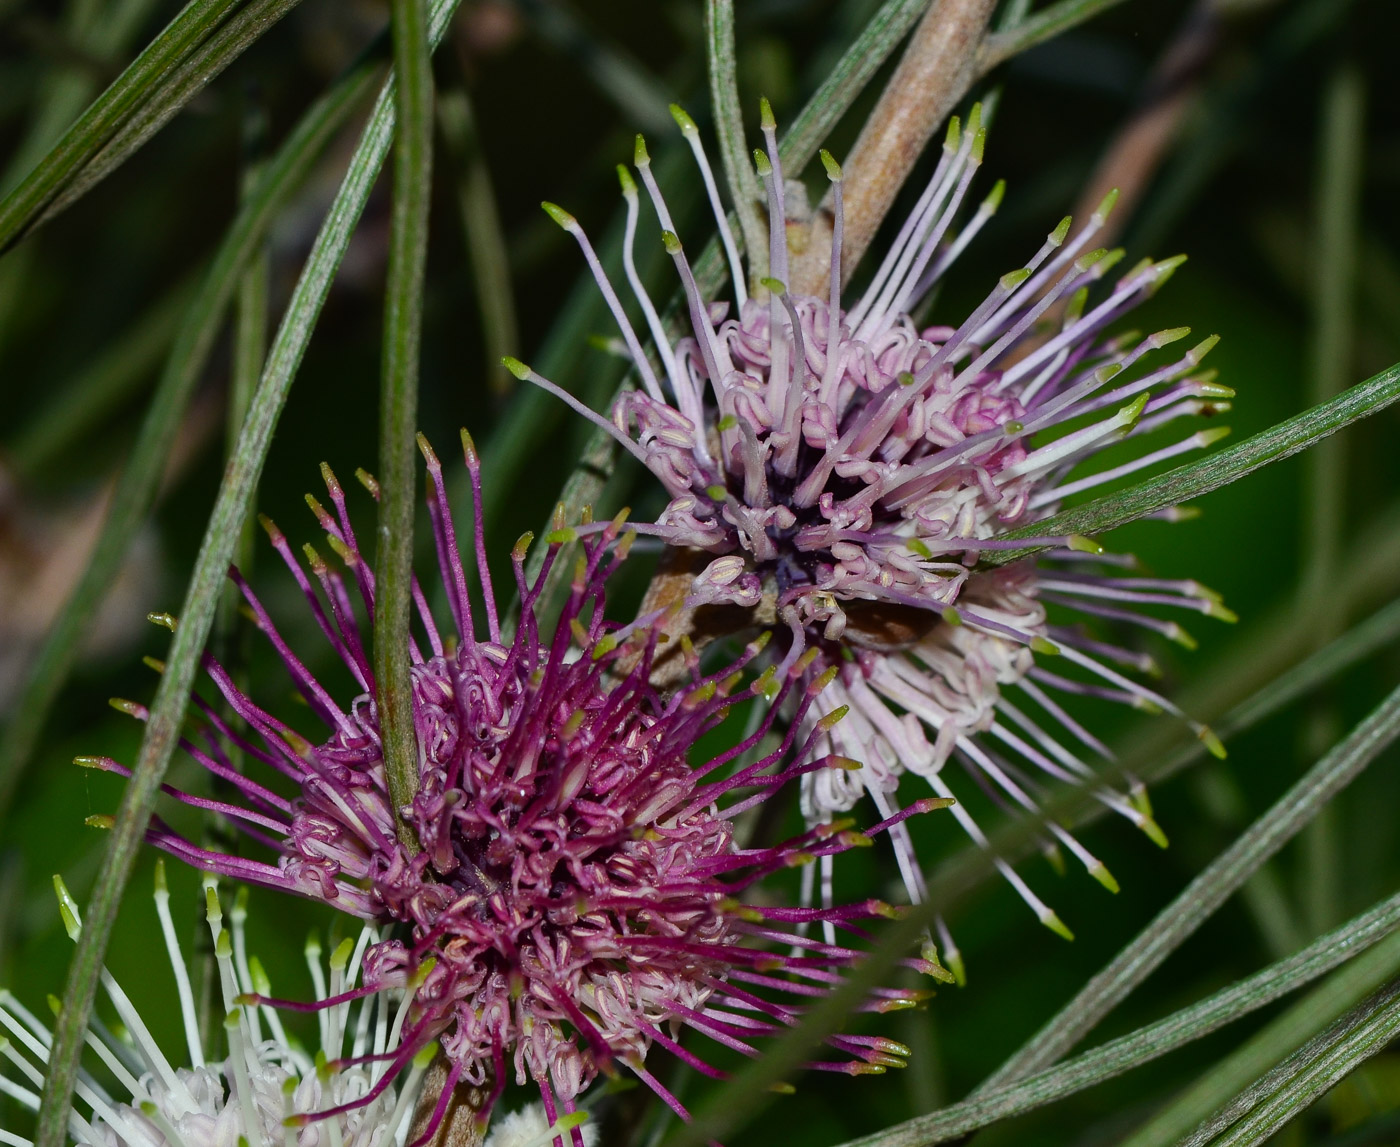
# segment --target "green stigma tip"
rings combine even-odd
[[[1188,326],[1176,327],[1156,332],[1149,339],[1154,348],[1159,349],[1188,336],[1192,329]]]
[[[1100,861],[1096,861],[1088,870],[1090,875],[1112,893],[1117,894],[1120,890],[1119,884],[1105,865]]]
[[[984,200],[980,209],[990,215],[995,213],[999,208],[1004,198],[1006,187],[1005,179],[998,179],[991,191]]]
[[[620,185],[625,196],[631,198],[637,196],[637,187],[635,181],[627,167],[622,164],[618,164],[616,168]]]
[[[551,219],[567,231],[577,227],[577,221],[572,215],[557,205],[549,201],[542,201],[541,206]]]
[[[52,880],[62,919],[69,938],[76,942],[81,932],[81,917],[78,906],[60,875],[54,873]]]
[[[1165,849],[1169,846],[1168,838],[1154,818],[1150,816],[1145,816],[1140,827],[1150,840],[1160,848]]]
[[[1074,935],[1054,911],[1046,908],[1040,918],[1040,922],[1046,927],[1068,941],[1074,941]]]
[[[1067,546],[1072,551],[1100,555],[1105,552],[1104,546],[1092,538],[1081,534],[1072,534],[1067,537]]]
[[[1220,426],[1201,431],[1196,436],[1198,445],[1203,448],[1208,447],[1228,436],[1231,432],[1231,428],[1227,426]]]
[[[1000,280],[1000,286],[1002,290],[1011,291],[1029,279],[1032,273],[1029,268],[1022,268],[1003,275]]]
[[[766,153],[760,149],[754,149],[753,154],[755,169],[760,177],[765,178],[772,176],[772,165]]]
[[[1204,612],[1209,616],[1218,620],[1233,624],[1238,621],[1238,614],[1218,601],[1209,601]]]
[[[354,946],[353,942],[348,936],[333,950],[329,963],[332,970],[344,970],[348,965]]]
[[[759,280],[760,284],[767,288],[772,293],[780,296],[787,293],[787,285],[780,280],[770,277],[764,277]]]
[[[945,136],[944,149],[949,151],[956,150],[961,141],[961,118],[955,115],[950,118]]]
[[[1034,652],[1049,656],[1057,656],[1061,652],[1058,646],[1042,636],[1038,636],[1033,637],[1030,643],[1030,648]]]
[[[527,380],[531,372],[531,368],[516,358],[509,356],[504,356],[501,361],[504,366],[519,380],[523,381]]]
[[[765,97],[760,97],[760,125],[762,130],[771,130],[776,128],[776,121],[769,100]]]
[[[1130,426],[1136,423],[1140,417],[1150,397],[1147,392],[1143,392],[1132,402],[1120,409],[1118,415],[1126,425]]]
[[[1207,726],[1202,726],[1197,735],[1208,751],[1218,759],[1224,760],[1227,756],[1226,748],[1220,738]]]
[[[941,614],[942,620],[947,624],[954,627],[962,625],[962,618],[960,612],[954,606],[949,606],[944,608]]]
[[[415,1070],[425,1071],[437,1053],[439,1044],[435,1041],[431,1041],[426,1045],[413,1057],[412,1066]]]
[[[1072,224],[1072,217],[1067,215],[1061,221],[1057,227],[1052,231],[1048,237],[1048,241],[1057,247],[1061,245],[1067,236]]]
[[[975,134],[971,151],[971,163],[980,165],[983,160],[986,137],[986,133],[985,129],[978,129]],[[971,127],[971,116],[969,126]]]
[[[662,235],[663,246],[668,253],[672,255],[678,255],[682,250],[682,244],[678,237],[674,232],[663,230]]]
[[[1111,213],[1119,197],[1119,189],[1113,188],[1100,203],[1094,213],[1095,220],[1101,224]]]
[[[688,135],[698,131],[695,121],[678,103],[671,103],[669,107],[670,113],[682,132]]]
[[[818,153],[829,180],[834,183],[842,181],[843,175],[841,167],[828,150],[823,148]]]
[[[644,138],[641,134],[637,134],[635,138],[634,151],[634,164],[641,169],[650,165],[650,159]]]

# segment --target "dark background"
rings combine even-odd
[[[440,88],[469,95],[478,138],[437,152],[419,423],[447,460],[465,423],[485,450],[493,552],[545,520],[586,431],[552,401],[511,420],[522,386],[492,366],[460,203],[465,182],[488,179],[501,220],[518,331],[506,347],[599,407],[621,373],[616,360],[577,337],[550,341],[563,309],[574,306],[578,331],[612,335],[571,241],[537,209],[541,198],[561,202],[600,238],[620,206],[613,169],[644,129],[660,165],[681,146],[664,104],[678,98],[707,126],[699,0],[466,0],[436,64]],[[84,529],[133,439],[161,358],[160,340],[100,405],[76,384],[168,299],[181,300],[235,212],[250,117],[264,116],[273,145],[387,18],[371,0],[307,0],[122,169],[0,265],[0,715],[83,553]],[[1324,96],[1342,68],[1359,75],[1365,106],[1354,338],[1341,367],[1349,384],[1400,360],[1400,116],[1393,75],[1400,7],[1380,0],[1252,0],[1217,6],[1218,32],[1180,83],[1186,108],[1121,236],[1130,258],[1188,252],[1191,259],[1133,321],[1145,330],[1184,324],[1223,337],[1210,362],[1239,393],[1227,420],[1241,438],[1308,406],[1315,321],[1317,207]],[[1162,853],[1119,819],[1098,821],[1084,837],[1124,886],[1116,899],[1074,870],[1062,880],[1037,856],[1020,868],[1078,935],[1069,945],[1042,929],[1005,884],[989,881],[951,920],[970,968],[967,988],[942,990],[927,1010],[865,1025],[910,1043],[916,1054],[907,1072],[869,1079],[807,1076],[730,1144],[833,1144],[967,1094],[1394,683],[1400,663],[1389,650],[1231,745],[1229,761],[1201,764],[1153,791],[1172,848]],[[105,704],[114,695],[149,701],[156,680],[140,656],[162,656],[168,635],[141,620],[148,610],[177,608],[221,473],[229,354],[221,350],[201,385],[165,495],[58,706],[0,839],[0,981],[36,1010],[61,986],[71,946],[58,922],[49,876],[61,872],[82,901],[105,843],[83,818],[115,810],[120,783],[69,764],[77,753],[134,759],[141,727]],[[931,315],[957,319],[1068,210],[1124,123],[1159,91],[1154,70],[1185,27],[1193,6],[1173,0],[1130,0],[995,72],[1002,100],[974,195],[1007,178],[1005,206],[955,268]],[[1121,1034],[1247,974],[1397,888],[1400,760],[1388,753],[1333,804],[1328,829],[1288,848],[1268,870],[1281,915],[1237,896],[1092,1037]],[[1199,652],[1156,646],[1169,695],[1185,697],[1243,662],[1274,627],[1306,624],[1322,601],[1299,597],[1305,464],[1297,458],[1202,499],[1195,522],[1137,524],[1106,539],[1164,577],[1196,577],[1222,592],[1243,619],[1236,628],[1193,617]],[[279,426],[257,500],[299,546],[319,533],[301,501],[324,458],[346,479],[358,464],[373,467],[388,194],[381,184],[351,248]],[[877,5],[870,0],[739,0],[740,84],[754,132],[760,93],[789,121]],[[988,1144],[1108,1144],[1272,1013],[1268,1011],[1134,1073],[982,1135]],[[62,4],[0,2],[0,156],[19,155],[52,84],[107,78],[131,51],[105,60],[70,42]],[[1398,530],[1396,416],[1388,411],[1346,434],[1339,582]],[[153,858],[140,861],[107,961],[168,1048],[182,1046],[149,890]],[[1281,1137],[1289,1143],[1394,1142],[1400,1105],[1400,1054],[1377,1058]],[[254,892],[250,938],[282,996],[310,993],[300,951],[304,931],[330,922],[322,909]],[[277,224],[270,248],[273,315],[280,313],[353,141],[358,120]],[[346,696],[290,580],[260,537],[252,577],[290,642]],[[693,246],[708,233],[689,166],[675,163],[665,189]],[[290,713],[288,682],[264,644],[253,643],[247,671],[260,701]],[[894,861],[879,850],[841,873],[848,895],[893,895]],[[1400,568],[1390,562],[1342,602],[1347,621],[1359,620],[1395,593]],[[170,866],[185,943],[204,934],[195,875]],[[607,496],[643,516],[659,507],[653,486],[625,468]],[[1085,705],[1096,731],[1124,739],[1153,718]],[[827,143],[838,158],[846,152],[889,67]],[[920,828],[923,857],[951,856],[965,842],[943,825]],[[133,42],[147,40],[176,8],[153,0]],[[642,223],[657,298],[674,289]],[[616,608],[639,592],[649,558],[640,558]],[[79,428],[34,444],[44,419]],[[18,1111],[0,1099],[0,1127],[24,1126]],[[197,784],[186,760],[171,779]]]

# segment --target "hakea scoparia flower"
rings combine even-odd
[[[1233,393],[1197,369],[1215,337],[1165,358],[1157,353],[1190,333],[1186,328],[1113,336],[1107,328],[1164,284],[1182,260],[1143,261],[1107,287],[1098,286],[1123,253],[1090,247],[1116,197],[1111,194],[1076,235],[1065,218],[1025,266],[1000,277],[991,293],[960,324],[920,328],[910,315],[998,207],[1002,183],[958,229],[954,220],[982,160],[985,133],[975,106],[965,129],[953,118],[934,174],[859,299],[845,299],[841,287],[842,187],[840,167],[823,151],[835,215],[828,290],[822,298],[790,293],[788,234],[805,226],[788,208],[805,190],[782,177],[773,118],[765,100],[761,124],[766,146],[753,154],[768,204],[767,275],[750,285],[694,123],[679,107],[672,110],[698,162],[728,260],[734,301],[702,297],[639,137],[634,160],[682,282],[691,331],[673,345],[634,268],[639,192],[628,168],[618,168],[628,212],[622,264],[655,346],[650,358],[577,220],[552,203],[544,208],[578,243],[615,317],[641,387],[622,393],[607,420],[516,359],[506,364],[603,427],[660,480],[671,500],[655,524],[637,528],[704,556],[687,603],[746,607],[790,632],[788,663],[813,646],[842,671],[824,697],[851,710],[851,719],[821,739],[824,750],[864,761],[859,776],[828,769],[804,778],[803,805],[812,823],[830,820],[868,791],[883,815],[894,815],[899,775],[916,772],[947,797],[943,765],[956,756],[995,801],[1035,809],[1037,788],[1020,763],[1065,781],[1092,781],[1092,769],[1042,727],[1103,756],[1108,751],[1044,690],[1086,694],[1186,716],[1114,666],[1151,667],[1149,657],[1048,620],[1047,603],[1153,630],[1189,645],[1184,629],[1141,608],[1163,606],[1232,619],[1216,595],[1195,582],[1122,576],[1129,562],[1082,536],[1027,538],[1023,529],[1054,513],[1066,498],[1219,439],[1225,428],[1194,430],[1175,444],[1081,477],[1078,469],[1124,438],[1139,438],[1186,417],[1218,413]],[[1100,798],[1162,842],[1139,784],[1130,798],[1103,790]],[[979,565],[980,555],[1030,544],[1049,547],[1040,558],[999,569]],[[1068,934],[1058,918],[1004,862],[1001,869],[1046,925]],[[912,897],[924,887],[902,827],[894,832]],[[1061,828],[1050,830],[1111,888],[1108,872]],[[1071,677],[1046,670],[1036,654],[1074,665]],[[974,840],[986,841],[965,808],[953,811]],[[1215,753],[1223,750],[1207,727],[1191,724]],[[823,859],[824,903],[830,904],[830,859]]]
[[[252,612],[329,734],[315,745],[254,704],[211,658],[207,669],[247,736],[197,698],[209,727],[190,755],[241,794],[241,804],[167,793],[218,813],[279,854],[267,861],[202,850],[155,820],[149,840],[201,869],[321,899],[368,919],[407,926],[367,950],[365,979],[371,988],[420,980],[392,1069],[403,1068],[427,1040],[439,1039],[452,1067],[443,1102],[459,1081],[491,1090],[488,1109],[509,1077],[537,1083],[549,1122],[574,1115],[576,1098],[598,1074],[626,1066],[683,1116],[684,1108],[644,1065],[656,1044],[707,1074],[719,1073],[679,1041],[684,1028],[751,1055],[754,1041],[797,1022],[803,1000],[823,994],[860,953],[833,930],[863,937],[860,922],[896,912],[880,900],[819,908],[753,907],[740,900],[765,875],[870,842],[914,813],[947,805],[933,797],[858,833],[849,822],[819,825],[774,845],[744,847],[735,837],[734,818],[808,772],[858,763],[812,752],[843,714],[810,712],[834,672],[806,679],[807,662],[748,673],[766,642],[754,641],[735,661],[708,675],[692,655],[687,686],[665,697],[649,683],[659,614],[620,627],[604,617],[604,589],[634,536],[619,537],[622,521],[556,527],[537,578],[524,575],[529,534],[512,551],[521,615],[513,637],[503,633],[485,560],[479,463],[464,433],[475,500],[474,550],[487,625],[478,633],[439,462],[421,438],[429,475],[429,507],[454,631],[444,638],[415,583],[424,646],[412,645],[413,710],[420,757],[419,791],[403,815],[416,847],[401,844],[385,783],[373,679],[347,586],[310,546],[306,550],[320,596],[275,525],[264,525],[303,590],[321,629],[363,691],[346,707],[336,702],[288,647],[253,591],[234,574]],[[334,514],[308,498],[372,618],[375,584],[351,526],[342,487],[324,470]],[[837,1034],[829,1040],[836,1057],[812,1066],[858,1075],[902,1065],[903,1047],[885,1038]],[[541,634],[536,609],[558,551],[581,534],[583,547],[553,636]],[[697,741],[744,701],[760,708],[751,735],[702,765],[686,759]],[[291,800],[230,766],[228,744],[296,783]],[[913,1006],[927,993],[878,988],[865,1004],[871,1011]],[[757,754],[786,700],[799,716],[772,752]],[[908,965],[947,979],[931,943]],[[803,935],[811,923],[832,924],[834,938],[822,943]],[[110,758],[83,758],[84,764],[127,774]]]
[[[265,972],[245,944],[246,888],[239,891],[227,928],[214,879],[205,881],[205,908],[218,970],[227,1058],[220,1061],[203,1046],[191,979],[176,937],[162,864],[157,862],[155,902],[183,1020],[189,1067],[179,1067],[163,1052],[128,995],[104,968],[102,985],[129,1040],[120,1039],[94,1018],[85,1040],[121,1090],[110,1091],[85,1072],[80,1077],[69,1123],[70,1140],[81,1147],[235,1147],[240,1144],[298,1147],[404,1147],[422,1076],[435,1049],[431,1043],[419,1048],[406,1075],[387,1077],[388,1064],[399,1052],[414,989],[377,991],[357,987],[367,951],[378,931],[366,924],[356,941],[344,939],[329,957],[329,983],[318,940],[307,942],[307,962],[321,1001],[337,1001],[319,1011],[319,1047],[312,1055],[287,1035],[276,1009],[248,1002],[251,992],[268,992]],[[36,1111],[53,1036],[47,1026],[8,992],[0,993],[0,1022],[10,1035],[0,1035],[0,1051],[34,1089],[0,1075],[0,1090]],[[78,907],[59,877],[54,878],[61,915],[70,937],[76,941],[82,928]],[[28,1140],[0,1128],[0,1144],[32,1147]]]

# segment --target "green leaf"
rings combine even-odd
[[[715,128],[723,167],[745,249],[749,253],[751,278],[767,275],[767,226],[758,209],[761,196],[744,130],[744,115],[738,87],[733,0],[707,0],[705,21],[708,71]]]
[[[50,203],[76,170],[94,154],[110,137],[155,84],[213,32],[239,0],[192,0],[76,121],[38,166],[0,204],[0,252],[12,245]]]
[[[984,74],[1014,56],[1044,42],[1118,4],[1123,0],[1061,0],[1010,28],[995,32],[985,38],[978,53],[977,64],[979,74]]]
[[[1400,398],[1400,363],[1354,386],[1332,399],[1282,422],[1242,442],[1187,465],[1005,534],[1006,538],[1079,534],[1095,535],[1213,491],[1271,463],[1286,459],[1361,419],[1378,412]],[[1031,544],[1022,549],[1000,551],[983,555],[982,565],[996,566],[1019,560],[1046,547]]]
[[[1400,691],[1396,690],[1193,880],[1157,917],[1014,1055],[981,1086],[984,1091],[1049,1065],[1069,1050],[1207,920],[1263,863],[1278,852],[1400,732]]]
[[[1226,900],[1255,870],[1299,831],[1315,813],[1400,734],[1400,691],[1399,687],[1198,877],[997,1075],[1002,1080],[1014,1078],[1053,1062],[1078,1040]],[[944,912],[970,889],[980,870],[992,867],[990,857],[1007,851],[994,838],[991,849],[971,855],[937,875],[929,882],[928,898],[879,935],[874,946],[844,981],[806,1010],[802,1023],[771,1045],[767,1054],[744,1069],[667,1142],[669,1147],[688,1147],[731,1134],[763,1106],[772,1087],[800,1066],[824,1037],[839,1029],[873,984],[879,983],[916,942],[937,913]],[[1042,816],[1027,819],[1016,827],[1016,836],[1028,835],[1060,809],[1047,807]],[[926,1139],[910,1138],[894,1142],[921,1143]]]
[[[417,408],[424,282],[430,209],[433,130],[433,87],[425,0],[394,0],[391,6],[398,130],[395,154],[381,382],[379,480],[380,496],[375,608],[373,623],[374,663],[386,778],[393,807],[399,810],[411,804],[418,788],[418,749],[413,717],[409,627],[412,603],[412,570],[415,509]],[[411,853],[418,851],[417,835],[396,815],[398,834]]]
[[[181,323],[128,461],[118,481],[102,530],[84,571],[35,658],[0,744],[0,822],[4,819],[15,788],[97,608],[120,566],[130,543],[154,503],[162,473],[190,397],[209,360],[238,280],[257,252],[278,210],[305,178],[326,145],[371,90],[379,68],[366,60],[352,69],[309,110],[265,170],[230,227]]]
[[[268,30],[298,4],[301,0],[253,0],[180,64],[158,78],[155,84],[117,130],[83,163],[32,225],[40,226],[68,208],[123,163]]]
[[[1386,938],[1400,923],[1400,897],[1399,893],[1324,936],[1296,954],[1171,1015],[1024,1080],[993,1091],[976,1093],[972,1098],[843,1145],[847,1147],[914,1147],[944,1142],[1003,1119],[1018,1115],[1095,1085],[1151,1061],[1251,1013],[1318,978]]]
[[[1228,1116],[1248,1112],[1225,1135],[1215,1141],[1218,1147],[1241,1147],[1261,1143],[1327,1093],[1361,1063],[1385,1049],[1400,1032],[1400,982],[1392,981],[1264,1076],[1228,1105]],[[1208,1142],[1193,1135],[1186,1143]]]
[[[85,926],[70,967],[62,1014],[55,1027],[35,1147],[62,1147],[73,1084],[105,952],[118,906],[178,737],[199,662],[211,628],[227,568],[271,442],[272,434],[335,274],[393,140],[397,86],[391,79],[381,90],[339,190],[322,225],[271,346],[264,373],[211,514],[130,782],[125,789],[105,858],[86,913]],[[439,43],[460,0],[432,0],[429,28],[431,44]]]
[[[1269,1093],[1278,1087],[1288,1090],[1301,1074],[1311,1073],[1315,1081],[1339,1065],[1329,1053],[1345,1042],[1340,1061],[1367,1049],[1376,1039],[1376,1027],[1366,1029],[1367,1020],[1378,1018],[1382,1029],[1396,1029],[1396,1000],[1400,987],[1396,984],[1289,1063],[1286,1057],[1337,1021],[1400,971],[1400,933],[1395,933],[1339,971],[1211,1070],[1126,1141],[1123,1147],[1169,1147],[1276,1064],[1284,1067],[1259,1090]],[[1194,1145],[1206,1143],[1233,1120],[1231,1108],[1222,1112],[1219,1126],[1213,1119],[1184,1142]],[[1270,1106],[1273,1112],[1288,1111],[1288,1096]],[[1241,1108],[1248,1108],[1256,1095],[1246,1091]],[[1262,1138],[1245,1138],[1251,1144]]]

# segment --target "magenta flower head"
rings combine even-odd
[[[935,173],[858,299],[842,295],[842,171],[825,151],[834,227],[828,290],[820,297],[790,291],[788,237],[808,215],[802,185],[783,180],[772,113],[764,102],[764,148],[753,154],[768,206],[768,249],[750,251],[746,274],[694,122],[679,107],[672,110],[699,164],[731,272],[732,301],[702,296],[639,137],[634,161],[677,269],[690,316],[690,332],[673,344],[636,273],[632,251],[638,218],[638,185],[626,167],[619,170],[628,211],[623,264],[656,349],[649,358],[577,220],[551,203],[544,208],[579,244],[617,320],[640,386],[620,395],[607,421],[519,362],[510,366],[604,427],[660,480],[671,501],[649,532],[703,555],[688,603],[741,605],[784,624],[788,665],[813,646],[842,671],[825,696],[853,717],[822,739],[823,749],[863,760],[859,776],[824,770],[805,779],[803,804],[814,824],[849,809],[864,790],[890,815],[900,774],[914,771],[948,797],[943,765],[958,757],[995,801],[1035,809],[1034,786],[1001,752],[1060,780],[1093,776],[1078,754],[1108,752],[1046,693],[1047,688],[1181,713],[1116,667],[1151,668],[1144,654],[1048,619],[1049,604],[1191,642],[1177,622],[1151,614],[1156,606],[1232,618],[1217,596],[1194,582],[1122,576],[1131,563],[1082,536],[1025,537],[1025,528],[1054,513],[1066,498],[1219,439],[1225,428],[1202,429],[1123,464],[1092,470],[1102,449],[1193,417],[1215,415],[1233,393],[1197,369],[1214,336],[1179,354],[1161,352],[1190,333],[1187,328],[1115,336],[1109,327],[1164,284],[1183,259],[1145,260],[1109,282],[1123,252],[1092,248],[1116,196],[1110,195],[1077,234],[1064,218],[1025,265],[1000,276],[985,300],[954,325],[920,326],[910,315],[996,210],[1004,190],[999,182],[971,217],[958,223],[960,208],[983,158],[985,132],[976,106],[964,126],[952,119]],[[1105,794],[1103,799],[1160,840],[1145,800]],[[982,557],[1029,543],[1049,547],[1042,558],[993,569]],[[1002,869],[1046,925],[1068,930],[1005,864]],[[1052,830],[1106,884],[1113,880],[1066,832]],[[921,895],[922,879],[898,830],[911,896]],[[1068,675],[1049,671],[1036,659],[1055,657],[1073,667]],[[986,839],[960,805],[953,810],[975,840]],[[1208,729],[1192,725],[1214,750],[1220,746]]]
[[[441,1108],[459,1079],[498,1094],[509,1077],[537,1082],[549,1123],[572,1115],[576,1098],[598,1074],[626,1066],[682,1115],[682,1106],[644,1065],[657,1044],[710,1075],[719,1074],[679,1041],[684,1027],[750,1055],[757,1039],[797,1022],[804,999],[824,993],[859,953],[850,943],[807,937],[813,923],[862,937],[859,922],[895,911],[878,900],[824,908],[753,907],[742,899],[766,875],[865,844],[909,815],[948,803],[931,798],[858,833],[849,822],[823,823],[776,845],[747,847],[736,836],[735,817],[812,770],[859,766],[814,750],[843,714],[812,709],[834,672],[807,674],[810,661],[754,672],[763,639],[711,674],[691,655],[687,685],[665,697],[649,683],[661,615],[645,615],[622,627],[606,618],[604,590],[633,540],[618,521],[556,528],[537,578],[524,576],[529,534],[511,552],[521,607],[515,632],[507,635],[494,599],[481,529],[481,483],[477,456],[464,435],[475,500],[474,552],[486,624],[479,633],[439,462],[425,442],[430,512],[453,629],[439,632],[420,587],[414,587],[422,633],[412,652],[413,706],[420,762],[418,794],[402,813],[413,842],[401,844],[386,787],[372,675],[348,586],[312,547],[305,548],[319,594],[275,526],[264,522],[325,635],[362,690],[347,706],[331,698],[282,639],[255,593],[234,574],[258,623],[328,732],[315,744],[253,703],[211,658],[207,669],[247,736],[201,701],[208,727],[188,752],[242,795],[239,802],[217,802],[166,790],[190,804],[223,813],[274,856],[261,859],[202,850],[155,821],[150,841],[199,868],[326,901],[358,916],[403,927],[365,953],[366,989],[409,984],[416,990],[389,1079],[435,1038],[452,1066]],[[372,617],[375,585],[351,525],[342,488],[326,468],[332,512],[308,499]],[[900,1045],[878,1037],[836,1035],[833,1058],[815,1067],[858,1074],[902,1064]],[[582,542],[558,625],[550,636],[539,630],[541,594],[562,547]],[[694,745],[741,703],[757,709],[751,735],[701,765],[687,759]],[[293,784],[293,796],[232,768],[225,750],[228,744]],[[875,1011],[913,1005],[926,993],[881,988],[866,1005]],[[758,752],[783,705],[797,715],[773,752]],[[909,965],[946,978],[931,944]],[[84,763],[124,773],[117,763],[100,757]]]

